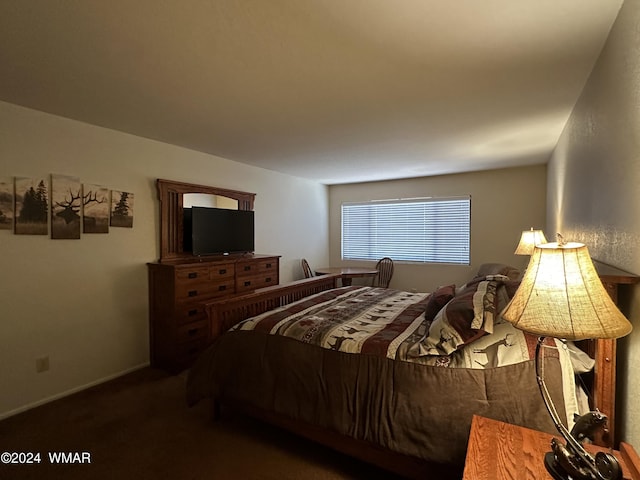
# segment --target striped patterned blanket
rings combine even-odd
[[[348,353],[370,354],[403,361],[447,367],[484,368],[518,363],[532,358],[536,339],[514,328],[497,314],[509,299],[508,278],[500,276],[489,276],[465,285],[456,295],[445,298],[444,307],[428,314],[429,308],[437,294],[417,293],[370,287],[351,286],[323,292],[294,303],[246,320],[235,326],[233,330],[251,330],[287,337],[328,349]]]

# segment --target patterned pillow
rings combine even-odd
[[[441,309],[455,296],[455,285],[441,286],[429,296],[426,306],[425,313],[425,317],[428,322],[432,322]]]
[[[514,267],[499,263],[486,263],[481,265],[475,277],[485,277],[491,275],[503,275],[508,277],[512,280],[517,280],[520,275],[520,270]]]
[[[428,335],[420,341],[420,355],[448,355],[465,345],[488,333],[492,333],[494,321],[500,312],[505,296],[499,293],[498,288],[509,282],[509,278],[501,275],[490,275],[485,277],[477,277],[470,282],[448,303],[438,313],[430,326]]]

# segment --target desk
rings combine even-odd
[[[478,416],[473,416],[465,464],[463,480],[552,480],[544,465],[543,458],[546,452],[551,450],[550,442],[553,437],[563,439],[559,434],[554,436],[546,433]],[[640,463],[633,447],[621,441],[620,451],[613,451],[623,468],[623,479],[639,480]],[[586,444],[585,448],[592,454],[598,451],[608,451],[608,449]]]
[[[374,268],[352,267],[326,267],[315,269],[316,274],[340,274],[342,279],[342,285],[347,286],[352,285],[352,278],[373,277],[377,276],[378,271]]]

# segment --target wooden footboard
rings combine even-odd
[[[340,275],[325,275],[296,281],[285,285],[279,285],[256,290],[248,294],[221,300],[211,301],[205,304],[205,309],[210,320],[212,341],[233,326],[243,320],[281,306],[289,304],[310,295],[335,288]]]

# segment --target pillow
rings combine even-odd
[[[455,285],[441,286],[429,296],[425,310],[425,317],[428,322],[432,322],[441,309],[455,296]]]
[[[588,354],[583,351],[572,341],[565,341],[569,352],[572,365],[575,374],[579,374],[586,373],[590,371],[594,368],[595,364],[595,360],[591,358]]]
[[[510,282],[507,276],[492,275],[485,277],[478,277],[465,285],[463,289],[440,310],[430,325],[428,334],[420,340],[419,355],[448,355],[488,333],[492,333],[494,321],[501,311],[500,307],[504,300],[503,296],[498,293],[501,286]]]
[[[484,277],[490,275],[503,275],[508,277],[512,280],[517,280],[520,275],[520,270],[514,267],[499,263],[483,263],[480,267],[475,277]]]

